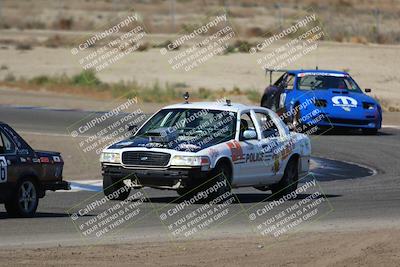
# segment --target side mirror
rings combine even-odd
[[[373,89],[367,88],[365,90],[366,93],[370,93],[372,90]]]
[[[255,130],[245,130],[243,134],[243,138],[246,140],[251,139],[255,139],[257,136],[257,134]]]

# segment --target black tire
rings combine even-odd
[[[231,191],[231,175],[232,177],[231,169],[227,164],[224,163],[218,164],[212,173],[210,178],[214,178],[210,181],[212,186],[214,183],[226,181],[225,185],[218,188],[218,190],[214,195],[214,197],[216,197],[224,194]]]
[[[217,183],[225,181],[227,182],[222,186],[218,187],[217,191],[212,193],[207,196],[208,197],[202,200],[205,201],[210,201],[226,193],[231,191],[231,180],[232,174],[231,169],[228,164],[224,163],[220,163],[210,172],[210,176],[208,177],[208,181],[203,184],[190,192],[189,194],[190,196],[195,195],[199,193],[208,189],[213,186]]]
[[[110,200],[117,200],[121,201],[126,200],[129,196],[131,189],[131,188],[125,185],[123,181],[123,179],[118,180],[109,176],[103,176],[103,192],[106,197]]]
[[[298,183],[298,160],[294,158],[291,158],[287,164],[282,178],[279,183],[276,184],[271,186],[271,190],[273,195],[275,198],[279,198],[285,195],[289,194],[297,189]]]
[[[368,135],[377,135],[378,131],[379,130],[375,128],[373,129],[362,129],[363,134]]]
[[[5,207],[8,214],[12,216],[19,217],[26,217],[24,218],[32,217],[35,215],[39,201],[39,196],[38,192],[39,188],[35,180],[31,178],[23,178],[18,181],[11,198],[5,202]]]

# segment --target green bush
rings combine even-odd
[[[42,85],[50,83],[50,78],[48,76],[44,75],[40,75],[40,76],[35,77],[29,80],[29,82],[37,85]]]
[[[72,78],[71,84],[73,85],[82,86],[89,86],[100,85],[101,83],[94,70],[85,70],[80,73],[76,75],[75,74]]]
[[[250,90],[246,90],[246,92],[245,92],[248,99],[252,102],[258,103],[259,102],[261,98],[261,94],[258,90],[254,89],[248,89]]]

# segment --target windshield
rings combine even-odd
[[[188,143],[195,144],[202,141],[205,137],[213,144],[234,139],[236,130],[236,113],[227,111],[200,109],[163,109],[151,118],[138,132],[136,136],[151,136],[158,133],[161,136],[175,136],[182,141],[186,141]]]
[[[302,77],[298,77],[298,88],[301,90],[317,90],[338,89],[342,89],[351,91],[356,92],[361,92],[361,90],[353,80],[348,76],[319,75],[307,75]]]

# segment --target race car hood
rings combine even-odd
[[[351,92],[347,90],[339,89],[330,89],[328,90],[315,90],[307,94],[307,98],[314,98],[314,96],[316,100],[326,100],[326,107],[321,108],[321,106],[317,107],[322,109],[328,116],[340,118],[347,118],[350,116],[354,119],[364,119],[368,116],[372,116],[377,117],[379,112],[377,107],[378,105],[377,101],[371,97],[360,92]],[[370,110],[363,107],[363,102],[366,102],[375,104],[374,108]]]
[[[217,144],[217,140],[213,139],[208,142],[199,142],[199,141],[191,143],[187,141],[183,140],[176,139],[168,142],[158,142],[152,141],[152,137],[135,136],[129,139],[124,140],[110,146],[109,149],[133,148],[139,147],[146,148],[161,148],[170,149],[178,151],[184,151],[197,152],[201,150]]]
[[[309,95],[314,97],[314,95],[316,99],[323,99],[328,101],[328,105],[329,103],[333,104],[334,102],[333,98],[336,97],[349,97],[355,99],[357,102],[358,106],[362,106],[362,101],[367,102],[376,103],[376,100],[369,96],[361,92],[352,92],[348,90],[338,89],[331,88],[333,89],[323,90],[314,90],[309,93]]]

